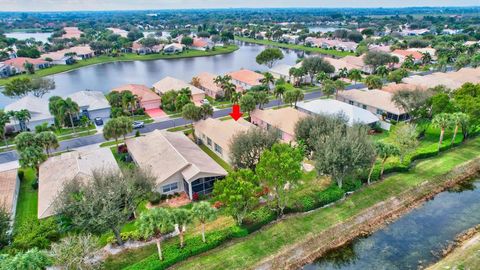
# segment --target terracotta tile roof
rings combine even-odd
[[[215,75],[207,72],[203,72],[195,76],[199,79],[201,87],[209,90],[215,93],[218,93],[223,91],[221,87],[217,85],[214,81],[216,77]]]
[[[392,52],[392,54],[401,56],[406,57],[410,55],[416,60],[420,60],[422,58],[423,54],[417,51],[413,51],[403,50],[397,49]]]
[[[208,42],[202,39],[198,38],[194,38],[194,40],[192,46],[195,47],[203,48],[208,46]]]
[[[110,91],[121,92],[128,90],[138,97],[139,100],[144,101],[159,101],[161,98],[156,93],[146,86],[145,85],[135,84],[127,84],[113,89]]]
[[[297,110],[291,107],[284,107],[286,108],[276,109],[261,110],[257,109],[252,112],[251,117],[255,117],[284,132],[293,135],[294,133],[295,125],[297,121],[307,116],[307,114],[303,112]]]
[[[12,169],[0,172],[0,207],[4,207],[6,211],[12,214],[16,206],[15,204],[16,200],[16,193],[18,188],[17,175],[18,172],[17,169]]]
[[[77,55],[87,55],[92,54],[95,52],[90,48],[89,44],[85,46],[76,46],[69,48],[57,51],[44,54],[40,55],[42,59],[50,58],[54,60],[59,60],[63,58],[64,58],[65,54],[69,53],[73,53]]]
[[[245,83],[248,85],[252,86],[261,85],[261,84],[260,80],[264,79],[264,75],[261,74],[247,69],[240,69],[242,70],[235,71],[228,74],[229,75],[235,80]]]
[[[48,62],[42,59],[38,59],[25,57],[18,57],[16,58],[9,59],[5,61],[4,60],[4,64],[9,65],[11,65],[20,70],[23,70],[26,62],[30,63],[34,65],[47,64]]]

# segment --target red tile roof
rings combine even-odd
[[[247,84],[251,86],[261,85],[261,84],[260,80],[264,79],[264,75],[261,74],[247,69],[242,69],[237,71],[229,73],[228,75],[229,75],[235,80],[240,81]]]
[[[111,90],[116,92],[129,91],[133,93],[131,94],[137,95],[141,101],[149,101],[160,100],[160,97],[149,88],[147,86],[138,84],[126,84]]]
[[[414,57],[415,60],[420,60],[422,58],[423,54],[417,51],[410,51],[397,49],[392,52],[392,54],[395,54],[400,55],[406,57],[410,55]]]
[[[44,64],[48,63],[47,61],[40,59],[31,58],[25,57],[17,57],[19,58],[14,58],[4,61],[4,64],[9,65],[11,65],[18,69],[24,69],[24,66],[26,62],[36,65]]]
[[[195,38],[193,43],[192,46],[196,47],[201,47],[199,48],[207,47],[209,43],[204,40],[203,39]]]

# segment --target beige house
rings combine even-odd
[[[11,217],[15,217],[17,201],[19,192],[20,182],[18,175],[18,163],[15,163],[15,165],[11,166],[8,165],[3,168],[5,170],[0,172],[0,207],[7,211],[6,212],[10,214]]]
[[[391,101],[393,94],[389,92],[380,90],[374,90],[362,89],[360,90],[353,90],[343,91],[338,94],[337,100],[362,108],[371,112],[381,119],[391,120],[398,121],[405,121],[409,119],[408,115],[403,109],[398,107]]]
[[[110,171],[119,172],[120,169],[112,153],[109,148],[100,148],[90,151],[74,151],[65,153],[58,156],[51,157],[40,166],[39,173],[38,204],[38,218],[42,219],[56,214],[54,205],[56,198],[62,190],[64,184],[75,179],[88,182],[94,171]]]
[[[480,67],[476,68],[463,68],[457,71],[453,72],[437,72],[427,75],[423,76],[417,75],[411,76],[403,79],[404,83],[415,85],[421,88],[429,88],[442,85],[450,89],[456,89],[460,87],[464,84],[468,82],[473,83],[480,83]]]
[[[202,90],[196,87],[181,80],[171,77],[165,77],[165,78],[157,82],[153,85],[155,92],[161,96],[168,92],[169,91],[173,90],[174,91],[179,91],[184,88],[189,88],[191,92],[192,96],[192,101],[195,103],[200,104],[200,103],[205,97],[205,92]]]
[[[297,110],[291,107],[287,107],[279,109],[258,110],[260,109],[254,110],[251,114],[251,122],[256,125],[268,130],[272,129],[276,129],[280,131],[280,138],[285,142],[290,142],[294,140],[295,136],[295,125],[297,121],[307,116],[307,114],[303,112]]]
[[[237,121],[231,120],[222,121],[218,119],[208,118],[208,119],[199,121],[194,124],[195,128],[195,134],[200,143],[206,146],[227,162],[230,163],[230,143],[233,136],[241,132],[245,132],[255,126],[241,118]]]
[[[204,152],[192,141],[181,132],[169,132],[156,130],[141,137],[127,139],[126,144],[130,155],[134,161],[139,167],[151,172],[156,178],[157,190],[164,194],[169,194],[179,192],[185,192],[192,199],[194,193],[201,194],[207,194],[212,192],[214,183],[216,180],[224,178],[228,173],[209,156]]]
[[[206,95],[211,96],[209,97],[215,98],[224,96],[224,92],[222,88],[214,82],[214,81],[216,77],[215,75],[207,72],[203,72],[196,76],[197,79],[198,77],[199,83],[199,88],[204,91],[205,91]]]

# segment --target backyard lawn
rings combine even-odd
[[[343,221],[369,207],[390,197],[409,189],[413,188],[426,180],[430,180],[451,170],[456,166],[480,156],[480,139],[476,138],[453,150],[445,152],[436,157],[421,161],[409,172],[395,174],[372,186],[355,193],[346,200],[331,207],[320,209],[309,214],[290,218],[277,223],[257,233],[252,234],[232,244],[223,245],[208,253],[194,258],[176,266],[175,269],[200,269],[204,270],[215,269],[244,269],[257,263],[261,260],[276,253],[282,249],[313,234],[317,234],[338,223]]]
[[[37,218],[38,192],[37,190],[33,189],[32,185],[35,181],[35,171],[32,169],[20,169],[24,171],[24,179],[21,181],[15,219],[15,227],[18,228],[23,224],[33,219],[36,220]]]

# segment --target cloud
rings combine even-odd
[[[415,0],[365,0],[361,1],[357,0],[262,0],[242,0],[238,1],[228,0],[0,0],[0,11],[56,11],[79,10],[133,10],[156,9],[181,9],[204,8],[238,8],[247,7],[251,8],[272,7],[369,7],[397,7],[420,6],[469,6],[480,5],[480,0],[425,0],[421,1]]]

